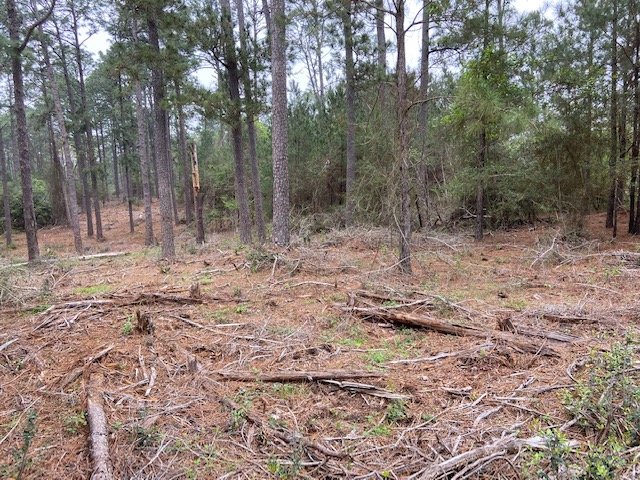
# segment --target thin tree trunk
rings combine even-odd
[[[376,29],[377,51],[377,64],[381,76],[385,74],[387,66],[386,57],[387,46],[386,48],[385,28],[384,18],[385,16],[384,5],[384,0],[376,0],[376,10],[375,14],[376,20]]]
[[[476,188],[476,214],[475,237],[475,241],[482,241],[484,234],[484,170],[486,162],[488,145],[487,144],[487,130],[485,125],[483,125],[479,140],[478,165],[478,182]],[[490,0],[485,0],[484,23],[483,53],[488,50],[490,42],[489,16]]]
[[[613,0],[613,10],[611,48],[611,56],[610,60],[611,68],[610,130],[610,156],[609,163],[610,189],[608,206],[607,210],[606,227],[615,229],[616,223],[618,188],[617,162],[618,152],[618,96],[617,91],[618,75],[617,44],[618,1]]]
[[[636,191],[640,200],[640,164],[639,160],[640,154],[640,22],[635,22],[635,35],[633,77],[633,109],[632,132],[631,161],[631,175],[629,201],[629,222],[628,229],[629,233],[634,234],[640,233],[640,225],[636,217],[638,213],[636,210]]]
[[[46,119],[46,124],[48,136],[49,155],[51,160],[51,168],[49,173],[47,185],[51,202],[52,215],[54,224],[68,226],[70,225],[70,215],[68,201],[68,194],[64,178],[63,168],[60,160],[59,147],[56,141],[56,136],[53,125],[53,113],[49,112]],[[47,87],[48,82],[41,82],[42,91],[42,95],[45,105],[49,106],[51,101]],[[46,52],[44,56],[48,57],[48,52]],[[43,31],[39,28],[41,36]],[[45,76],[47,75],[45,70]]]
[[[178,137],[180,158],[182,163],[184,175],[184,180],[183,184],[184,188],[185,220],[187,224],[191,224],[193,220],[193,211],[194,205],[193,192],[191,182],[191,163],[188,156],[187,147],[187,139],[184,112],[181,100],[181,91],[179,82],[175,81],[175,87],[178,105]]]
[[[3,132],[0,125],[0,173],[3,189],[3,202],[4,224],[4,230],[6,245],[9,248],[12,244],[12,231],[11,208],[8,181],[7,160],[4,143]]]
[[[145,225],[145,245],[149,246],[154,243],[152,211],[152,203],[150,187],[150,175],[149,160],[147,155],[146,136],[146,127],[144,118],[142,89],[139,80],[134,81],[137,133],[137,147],[140,164],[140,172],[143,194]]]
[[[272,73],[272,150],[273,172],[273,242],[280,246],[288,246],[290,241],[289,216],[289,184],[288,161],[288,128],[287,111],[286,34],[285,29],[286,21],[284,0],[272,0],[272,20],[271,43]]]
[[[168,157],[169,171],[171,200],[172,206],[174,224],[179,226],[179,218],[177,206],[177,202],[175,189],[176,184],[175,173],[173,166],[173,161],[171,153],[171,143],[170,120],[170,116],[167,111],[166,120],[166,149]]]
[[[346,129],[346,199],[345,220],[347,226],[351,226],[354,220],[355,204],[356,159],[356,122],[355,99],[355,72],[353,54],[353,46],[354,48],[353,35],[352,10],[351,0],[343,0],[343,27],[345,42],[345,59],[346,103],[347,122]]]
[[[133,215],[133,202],[131,184],[129,164],[125,162],[124,168],[125,166],[125,185],[127,197],[128,212],[130,231],[130,233],[134,233],[135,229],[135,225]]]
[[[152,78],[155,130],[155,152],[157,157],[161,223],[162,253],[163,257],[172,260],[175,256],[172,207],[171,200],[170,169],[169,157],[166,145],[167,134],[166,129],[166,111],[163,105],[165,94],[164,78],[162,66],[158,65],[160,53],[157,20],[162,13],[161,9],[157,9],[147,17],[149,36],[149,41],[155,60],[152,65]]]
[[[96,136],[98,156],[99,163],[102,167],[104,173],[103,178],[103,183],[105,194],[104,201],[109,203],[110,199],[109,183],[108,174],[108,163],[107,159],[104,135],[102,123],[100,120],[97,127],[95,132]]]
[[[429,12],[430,0],[424,0],[423,7],[422,30],[422,45],[420,75],[420,95],[422,102],[418,114],[418,129],[420,140],[420,159],[417,168],[417,183],[418,187],[417,200],[418,211],[422,211],[422,228],[428,227],[429,211],[429,192],[427,158],[428,134],[428,104],[427,99],[429,91],[429,64],[430,42],[430,16]]]
[[[256,106],[253,99],[253,88],[249,72],[250,70],[246,64],[241,70],[242,74],[245,98],[247,133],[249,145],[249,156],[250,164],[255,221],[257,229],[258,238],[261,243],[266,242],[266,231],[261,182],[260,183],[259,165],[257,151],[257,137],[255,125],[255,117],[254,110]],[[249,53],[247,47],[247,34],[245,26],[244,15],[243,0],[236,0],[240,38],[241,58],[248,59]]]
[[[476,214],[475,237],[475,241],[482,241],[484,234],[484,196],[483,173],[486,161],[487,149],[487,136],[486,129],[483,129],[480,135],[480,146],[478,154],[478,169],[480,176],[477,186],[476,195]]]
[[[408,124],[407,78],[405,46],[405,28],[404,24],[405,12],[405,0],[398,0],[396,4],[396,13],[397,59],[396,69],[397,81],[397,137],[396,141],[397,157],[400,168],[400,203],[401,209],[399,223],[400,242],[399,255],[399,268],[404,273],[412,273],[410,246],[411,234],[410,187],[409,175],[410,167],[408,137]]]

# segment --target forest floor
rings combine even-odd
[[[413,276],[396,272],[396,235],[384,229],[336,231],[318,234],[285,250],[241,247],[232,233],[210,234],[205,246],[195,246],[193,233],[183,225],[176,228],[177,262],[159,261],[159,248],[144,248],[142,223],[130,235],[125,205],[110,203],[103,210],[106,242],[86,241],[88,255],[121,251],[124,255],[75,258],[70,231],[63,228],[42,229],[38,235],[44,262],[37,266],[12,265],[27,256],[23,235],[17,235],[17,249],[0,251],[0,478],[87,479],[93,468],[86,411],[88,394],[104,402],[110,459],[117,479],[324,478],[535,478],[542,470],[554,478],[572,478],[599,462],[614,472],[610,478],[637,478],[640,453],[629,406],[638,405],[640,309],[640,239],[622,235],[612,242],[601,215],[589,216],[586,239],[565,239],[554,224],[496,232],[477,245],[467,233],[421,232],[414,236]],[[139,331],[137,315],[151,325],[146,333]],[[610,447],[617,438],[613,463]]]

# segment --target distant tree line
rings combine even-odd
[[[134,204],[143,203],[146,244],[160,243],[164,258],[175,257],[174,224],[201,221],[220,228],[236,228],[242,243],[268,242],[287,247],[303,216],[312,219],[310,229],[386,224],[398,232],[400,269],[411,272],[411,232],[466,221],[473,224],[475,239],[482,240],[486,229],[527,223],[562,213],[577,233],[586,214],[604,210],[614,238],[621,229],[640,234],[640,4],[631,0],[576,0],[560,4],[551,14],[518,12],[508,0],[426,0],[418,5],[402,0],[120,0],[116,2],[79,0],[5,0],[0,19],[0,172],[3,196],[3,231],[10,246],[13,227],[25,230],[30,262],[39,259],[37,228],[52,223],[69,225],[77,252],[83,252],[83,234],[104,240],[100,205],[111,198],[127,202],[132,232]],[[108,32],[113,42],[97,60],[86,48],[85,39],[96,32]],[[153,219],[153,199],[158,201],[160,218]],[[618,225],[621,211],[628,212],[628,224]],[[86,213],[86,224],[81,229],[78,213]],[[419,51],[419,65],[407,63]]]

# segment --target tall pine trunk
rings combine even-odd
[[[429,80],[430,27],[429,0],[424,0],[423,7],[421,52],[420,75],[420,92],[421,102],[418,114],[418,128],[420,147],[420,159],[416,169],[418,190],[417,196],[418,200],[418,207],[421,212],[422,223],[422,227],[426,228],[429,222],[429,192],[427,158],[428,136],[428,104]]]
[[[288,136],[287,101],[287,82],[286,37],[285,29],[286,25],[285,6],[284,0],[272,0],[271,41],[272,76],[272,151],[273,173],[273,242],[280,246],[288,246],[290,242],[289,210]]]
[[[377,64],[379,72],[381,76],[385,75],[387,66],[386,59],[386,53],[387,49],[386,44],[385,29],[384,18],[385,14],[384,9],[384,0],[376,0],[375,5],[376,30],[377,52]]]
[[[617,0],[613,0],[612,36],[611,39],[611,56],[610,60],[611,70],[610,126],[610,149],[609,168],[610,184],[606,223],[606,228],[614,228],[614,234],[616,229],[617,217],[618,185],[617,165],[618,151],[618,94],[617,90],[618,84],[617,34],[618,12],[618,5]]]
[[[12,45],[10,49],[11,67],[13,83],[14,107],[16,118],[17,139],[22,190],[22,203],[29,262],[37,261],[40,255],[37,234],[37,225],[34,206],[32,184],[31,164],[26,113],[22,58],[23,51],[29,39],[20,40],[20,33],[21,21],[16,7],[15,0],[6,0],[6,4],[9,35]]]
[[[405,11],[405,0],[399,0],[396,4],[395,21],[397,44],[397,61],[396,65],[397,87],[397,108],[396,156],[399,163],[400,179],[400,208],[399,231],[400,235],[399,258],[399,268],[404,273],[412,273],[410,244],[411,240],[410,179],[409,181],[410,169],[408,137],[408,116],[407,79],[405,45],[405,29],[404,25]]]
[[[167,124],[167,115],[164,105],[165,94],[164,75],[160,57],[160,50],[157,20],[162,14],[161,10],[157,10],[150,13],[147,19],[150,46],[155,57],[151,66],[152,76],[155,144],[155,150],[157,165],[161,224],[162,252],[163,257],[172,260],[175,256],[171,191],[170,163],[166,140],[167,136],[166,128]]]

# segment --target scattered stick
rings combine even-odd
[[[83,362],[82,366],[77,367],[65,375],[62,379],[59,384],[59,388],[63,390],[69,385],[76,381],[82,374],[87,367],[94,363],[98,361],[108,354],[115,346],[113,344],[106,347],[94,355],[86,358]]]
[[[93,467],[91,478],[93,480],[113,480],[113,472],[109,453],[107,420],[104,410],[103,387],[103,375],[100,373],[93,373],[89,378],[87,397],[87,414],[90,433],[90,448]]]
[[[339,388],[355,393],[359,393],[392,400],[409,400],[411,396],[395,393],[372,385],[352,382],[342,382],[335,380],[321,380],[321,383],[324,383],[336,386]]]
[[[157,376],[157,373],[155,367],[151,366],[151,370],[150,368],[151,373],[150,374],[148,387],[145,392],[145,397],[149,396],[153,387],[154,387]]]
[[[397,364],[410,364],[428,362],[436,362],[447,358],[463,356],[469,356],[477,353],[495,348],[495,344],[490,343],[487,343],[468,349],[452,352],[442,352],[430,357],[423,357],[411,359],[401,359],[387,362],[388,365]]]
[[[266,382],[271,383],[275,382],[280,383],[308,381],[307,382],[333,380],[345,380],[359,378],[378,378],[385,375],[382,374],[358,371],[303,371],[299,372],[293,371],[285,371],[275,373],[257,374],[238,372],[216,372],[221,376],[223,380],[246,382]]]
[[[1,345],[0,346],[0,352],[4,350],[14,343],[19,340],[19,338],[15,338],[8,341]]]
[[[230,399],[225,398],[221,398],[221,403],[231,409],[242,413],[247,420],[261,428],[265,432],[267,432],[290,445],[300,445],[304,448],[315,450],[329,457],[338,458],[345,458],[347,454],[329,449],[318,443],[309,440],[305,438],[300,434],[296,432],[292,432],[283,428],[279,429],[275,429],[262,419],[250,411],[241,407]]]

